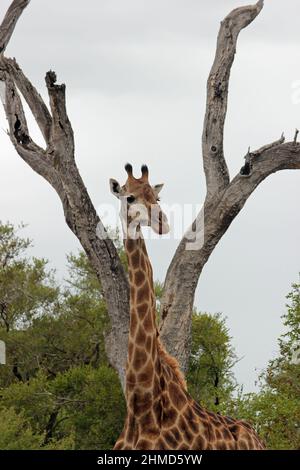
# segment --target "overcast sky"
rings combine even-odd
[[[96,208],[105,203],[118,205],[109,192],[108,179],[113,176],[123,183],[125,179],[123,167],[128,160],[139,168],[142,163],[148,163],[152,183],[165,183],[161,201],[167,204],[201,204],[205,195],[201,156],[201,136],[205,105],[206,80],[213,60],[219,23],[231,9],[250,2],[239,0],[74,0],[32,0],[19,22],[7,52],[15,57],[41,93],[45,97],[44,75],[51,68],[57,72],[59,81],[66,83],[69,115],[75,131],[77,163]],[[237,378],[247,391],[253,390],[258,375],[277,351],[277,339],[283,330],[281,318],[291,284],[299,279],[300,189],[300,172],[285,171],[272,176],[258,188],[215,250],[203,272],[196,295],[196,308],[209,312],[224,312],[238,356],[243,358],[235,368]],[[241,34],[231,79],[228,114],[226,126],[225,149],[231,176],[240,170],[248,147],[255,149],[280,137],[283,130],[290,140],[300,122],[300,59],[299,0],[266,0],[264,9],[257,19]],[[34,239],[33,255],[46,257],[57,270],[60,280],[66,275],[66,253],[79,249],[77,240],[65,224],[60,201],[50,186],[20,160],[4,131],[8,126],[0,108],[0,220],[30,224],[25,233]],[[176,246],[176,241],[159,239],[148,244],[156,278],[162,280]],[[10,0],[0,0],[0,15],[2,19]],[[31,119],[32,135],[40,142],[40,137]]]

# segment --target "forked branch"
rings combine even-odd
[[[56,74],[51,71],[46,74],[46,84],[50,101],[51,113],[35,88],[25,75],[15,60],[5,58],[3,53],[11,36],[17,21],[25,7],[30,2],[21,0],[14,0],[5,17],[0,28],[0,38],[2,42],[2,53],[0,57],[0,82],[4,107],[9,126],[9,135],[12,143],[23,160],[36,172],[49,182],[56,191],[61,200],[67,224],[79,240],[100,281],[102,291],[107,302],[108,313],[111,321],[111,331],[106,336],[106,347],[109,360],[119,373],[120,380],[124,384],[129,324],[129,298],[128,279],[114,243],[109,237],[93,205],[77,167],[75,160],[75,151],[73,130],[66,110],[66,87],[56,83]],[[38,146],[30,136],[19,92],[23,95],[44,137],[46,143],[45,150]]]
[[[30,136],[22,103],[18,91],[12,78],[1,66],[1,59],[0,62],[0,81],[2,82],[4,101],[3,103],[6,115],[9,125],[9,135],[12,142],[20,156],[31,166],[33,163],[37,165],[37,169],[40,175],[46,164],[43,158],[45,151],[34,142]]]
[[[25,75],[17,63],[15,59],[5,58],[3,56],[2,60],[6,67],[9,73],[13,79],[17,87],[25,99],[41,131],[46,143],[49,144],[51,126],[52,124],[52,118],[50,113],[42,98],[35,88]]]
[[[211,198],[214,194],[225,189],[230,180],[229,173],[224,153],[224,128],[227,111],[229,82],[230,74],[236,51],[236,47],[239,33],[253,21],[263,8],[263,1],[261,0],[257,4],[238,8],[234,10],[222,21],[218,37],[215,59],[207,83],[207,95],[206,112],[203,131],[202,141],[203,161],[206,178],[207,192],[207,199]]]

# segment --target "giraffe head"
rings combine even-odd
[[[126,183],[122,186],[114,179],[110,179],[110,186],[112,194],[116,196],[121,201],[121,210],[120,214],[124,233],[128,238],[136,238],[140,226],[149,226],[158,234],[165,234],[169,232],[169,228],[168,221],[159,204],[159,194],[163,187],[163,183],[151,186],[148,179],[148,168],[144,164],[141,169],[143,175],[139,178],[134,178],[133,173],[132,164],[126,164],[125,169],[128,175]]]

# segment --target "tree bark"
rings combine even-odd
[[[56,409],[50,413],[49,419],[46,425],[45,432],[46,433],[45,436],[43,444],[43,446],[46,446],[50,442],[53,437],[53,435],[57,422],[57,418],[59,413],[59,409]]]
[[[231,180],[229,174],[223,150],[224,130],[227,108],[230,74],[235,54],[239,33],[253,21],[262,10],[264,2],[260,0],[256,4],[235,9],[225,19],[221,24],[218,39],[215,59],[207,83],[207,99],[202,142],[203,163],[206,180],[207,191],[206,198],[200,213],[192,225],[193,231],[202,230],[203,241],[197,250],[186,249],[192,234],[190,229],[182,239],[167,271],[161,304],[162,312],[162,321],[160,328],[162,340],[170,354],[176,356],[183,370],[187,370],[190,355],[191,333],[191,323],[195,292],[202,270],[216,246],[257,186],[267,177],[274,172],[285,169],[300,169],[299,153],[300,147],[296,140],[292,143],[284,144],[283,136],[277,141],[263,147],[257,151],[246,155],[246,161],[240,173]]]
[[[17,20],[28,2],[15,0],[8,11],[0,28],[0,35],[2,47],[2,53],[0,57],[0,80],[4,88],[4,107],[9,126],[9,135],[13,145],[20,156],[31,168],[45,179],[56,191],[61,200],[67,224],[79,240],[89,259],[99,279],[107,304],[111,325],[111,329],[106,338],[106,349],[111,364],[118,372],[123,385],[127,352],[127,343],[129,327],[129,297],[128,280],[115,247],[98,216],[80,175],[75,160],[75,150],[73,130],[67,114],[65,95],[65,85],[57,85],[55,72],[49,71],[46,76],[46,84],[50,101],[51,113],[39,94],[20,68],[15,60],[5,58],[3,54],[14,29]],[[45,149],[38,146],[30,136],[19,92],[23,95],[45,139]],[[99,237],[99,232],[106,237]]]
[[[297,142],[297,132],[293,142],[285,143],[283,138],[256,151],[246,153],[245,164],[239,173],[231,180],[223,150],[224,128],[227,108],[230,74],[236,51],[239,33],[252,22],[262,10],[264,2],[259,0],[256,4],[235,9],[222,21],[219,33],[215,58],[207,83],[207,101],[202,140],[203,165],[206,179],[207,193],[202,209],[189,230],[180,242],[167,273],[162,301],[162,320],[160,328],[162,339],[168,351],[178,359],[183,369],[186,371],[190,352],[191,322],[195,291],[203,268],[218,243],[257,186],[272,173],[285,169],[300,169],[300,146]],[[128,281],[114,244],[107,236],[103,239],[99,234],[107,234],[103,225],[96,212],[77,168],[75,158],[74,134],[66,111],[65,85],[57,85],[55,72],[49,71],[46,76],[46,84],[50,100],[50,111],[36,90],[15,61],[4,57],[4,53],[17,21],[30,0],[14,0],[0,27],[0,79],[5,89],[4,107],[9,124],[9,136],[19,155],[31,168],[49,182],[61,199],[67,224],[79,240],[99,278],[107,304],[112,329],[106,339],[106,347],[109,360],[118,372],[123,385],[127,348],[127,340],[129,328],[129,302]],[[23,95],[45,139],[45,148],[39,147],[30,137],[19,93]],[[193,236],[198,246],[191,249]]]
[[[0,34],[0,54],[4,52],[7,46],[13,32],[16,24],[23,11],[27,6],[31,0],[14,0],[11,4],[7,12],[1,25]]]

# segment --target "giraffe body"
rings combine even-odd
[[[248,423],[236,420],[208,411],[195,402],[187,392],[184,378],[175,359],[167,354],[160,342],[156,321],[156,302],[153,279],[152,268],[141,231],[141,225],[146,224],[143,216],[141,221],[141,210],[137,211],[137,217],[129,206],[134,201],[143,202],[147,213],[152,205],[158,206],[156,191],[148,184],[148,172],[144,167],[143,177],[137,180],[132,175],[132,170],[128,169],[128,182],[121,188],[116,181],[111,180],[112,193],[122,193],[125,200],[122,211],[132,215],[127,219],[126,226],[132,225],[124,235],[130,235],[125,238],[124,243],[128,260],[130,287],[130,326],[126,375],[126,392],[127,414],[123,430],[115,445],[114,450],[230,450],[265,449],[263,444],[254,430]],[[167,225],[164,214],[155,215],[154,220],[155,231],[165,234]],[[149,221],[154,219],[149,216]]]

